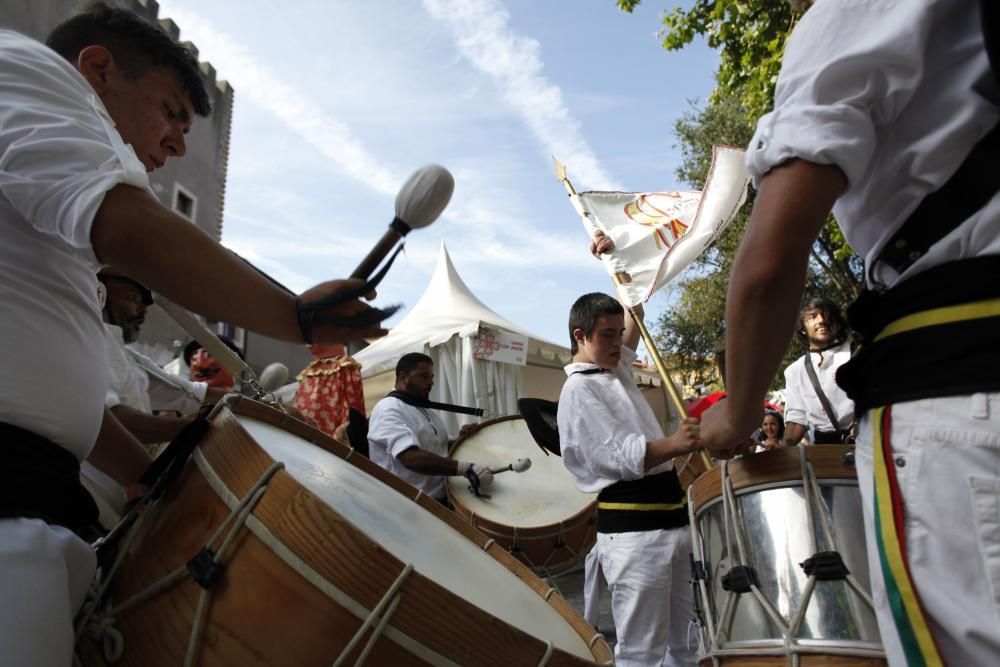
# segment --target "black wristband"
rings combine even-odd
[[[305,343],[312,344],[312,331],[314,324],[313,318],[315,314],[313,310],[305,308],[304,304],[300,298],[296,295],[295,299],[296,313],[299,328]]]

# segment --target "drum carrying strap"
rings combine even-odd
[[[909,569],[902,498],[896,477],[890,440],[891,426],[891,407],[876,408],[872,414],[875,499],[874,517],[876,543],[887,599],[894,622],[908,665],[944,665],[932,635]]]
[[[386,396],[395,398],[411,406],[428,409],[432,409],[476,416],[482,416],[486,413],[483,409],[436,402],[421,399],[394,389]]]

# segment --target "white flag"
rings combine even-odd
[[[584,213],[583,220],[591,234],[600,229],[615,242],[615,250],[602,256],[608,274],[624,272],[631,276],[631,282],[619,288],[620,295],[630,307],[644,302],[697,257],[719,236],[745,201],[750,177],[745,167],[744,150],[716,145],[713,149],[713,160],[702,192],[661,192],[649,193],[585,192],[578,195]]]

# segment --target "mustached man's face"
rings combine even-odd
[[[434,375],[433,364],[424,362],[419,364],[410,372],[400,377],[397,388],[405,393],[418,398],[426,400],[428,399],[434,383]]]
[[[146,314],[146,306],[143,301],[143,294],[139,286],[130,280],[112,277],[105,280],[107,297],[106,307],[112,323],[122,328],[124,343],[131,343],[136,341]]]
[[[234,389],[236,381],[233,375],[225,369],[203,348],[199,348],[192,354],[190,362],[190,375],[192,380],[206,383],[211,387],[226,389]]]
[[[820,310],[810,310],[803,313],[803,322],[806,335],[809,342],[810,348],[815,349],[822,348],[836,340],[839,333],[839,329],[837,325],[831,322],[825,313]]]

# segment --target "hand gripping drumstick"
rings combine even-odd
[[[395,216],[382,238],[349,277],[367,279],[392,249],[410,230],[427,226],[436,220],[448,204],[454,189],[454,179],[448,170],[441,166],[432,164],[423,167],[414,172],[401,188],[395,200]]]
[[[530,458],[518,458],[512,463],[506,466],[491,469],[492,474],[498,474],[507,471],[513,471],[519,473],[526,471],[531,467],[531,462]]]

